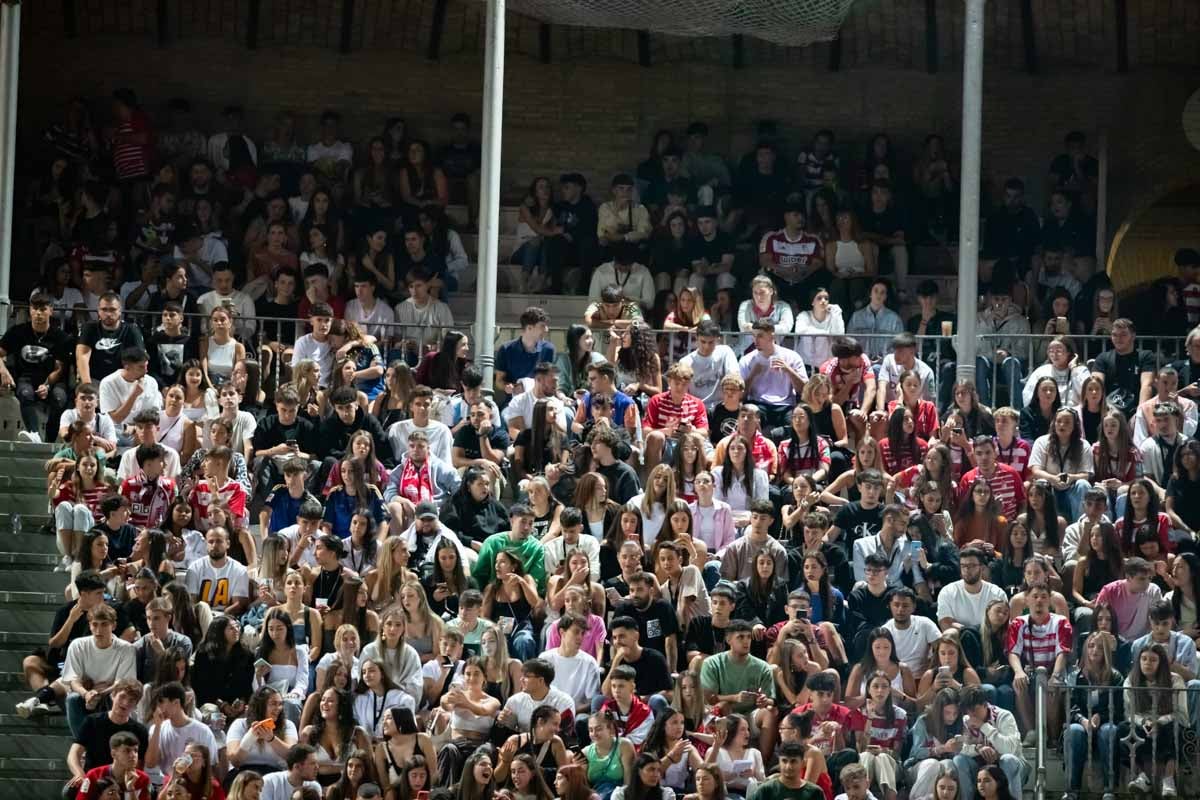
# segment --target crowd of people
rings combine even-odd
[[[0,338],[0,381],[20,394],[28,438],[62,442],[46,465],[47,493],[66,587],[48,639],[23,665],[32,695],[16,707],[22,717],[64,711],[73,737],[65,797],[191,800],[353,798],[491,800],[822,800],[1015,800],[1030,777],[1036,676],[1046,670],[1051,746],[1064,750],[1072,798],[1096,761],[1108,796],[1122,783],[1174,797],[1181,742],[1199,728],[1200,444],[1196,440],[1200,328],[1172,366],[1159,344],[1145,350],[1102,279],[1087,275],[1082,233],[1059,251],[1011,185],[999,226],[1030,249],[989,259],[981,384],[952,380],[954,351],[923,337],[953,332],[954,319],[937,308],[937,285],[916,288],[921,312],[905,325],[889,306],[897,288],[874,269],[886,261],[903,286],[907,241],[898,228],[878,240],[856,239],[854,206],[836,193],[840,167],[825,131],[776,179],[771,139],[735,172],[703,148],[704,127],[691,127],[686,154],[657,136],[653,155],[581,229],[601,234],[570,263],[546,260],[584,242],[557,226],[542,180],[522,210],[521,264],[557,288],[589,276],[594,301],[556,349],[547,312],[533,306],[495,356],[495,385],[485,387],[467,336],[427,313],[456,285],[442,216],[451,178],[469,184],[477,163],[464,118],[436,162],[392,120],[358,169],[331,113],[308,149],[297,146],[286,121],[259,150],[229,108],[226,131],[207,139],[191,127],[182,102],[157,138],[130,91],[114,96],[115,131],[103,142],[80,103],[50,132],[57,181],[70,169],[89,175],[75,201],[60,193],[45,281],[30,297],[27,318]],[[918,171],[927,233],[948,237],[950,170],[932,139]],[[1092,172],[1079,140],[1050,169],[1066,206],[1086,207]],[[640,262],[668,203],[671,236],[698,236],[676,268],[648,273]],[[872,208],[896,178],[886,139],[874,139],[863,181]],[[1180,313],[1200,312],[1200,256],[1181,250]],[[1050,306],[1044,337],[1011,343],[993,338],[1028,333],[1031,297]],[[403,332],[390,303],[417,308],[400,325],[440,331],[437,348]],[[741,274],[738,243],[753,229],[760,253]],[[1095,320],[1081,330],[1068,318],[1091,290]],[[680,287],[658,329],[646,320],[677,279]],[[835,298],[865,300],[843,327]],[[805,232],[809,212],[839,237]],[[280,194],[288,170],[308,195]],[[408,260],[386,243],[402,230]],[[873,268],[846,274],[853,253]]]

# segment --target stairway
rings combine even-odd
[[[50,445],[0,441],[0,797],[28,800],[57,800],[69,775],[65,760],[72,741],[62,712],[34,720],[22,719],[15,714],[14,705],[30,696],[22,672],[23,657],[46,644],[56,609],[62,604],[66,575],[52,571],[59,558],[54,538],[40,530],[48,518],[43,465],[54,449]],[[20,515],[21,533],[12,531],[13,514]]]

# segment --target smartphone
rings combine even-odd
[[[258,658],[254,663],[254,666],[256,670],[264,666],[269,668],[271,666],[269,662],[262,658]]]
[[[289,439],[285,442],[290,449],[298,449],[298,439]]]
[[[914,560],[918,559],[919,555],[923,548],[923,545],[921,541],[912,541],[910,544],[910,554],[912,559]]]
[[[1068,334],[1068,321],[1066,317],[1055,317],[1055,328],[1058,334]]]

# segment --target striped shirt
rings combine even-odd
[[[893,704],[893,722],[889,725],[883,717],[875,715],[868,710],[866,716],[865,732],[867,736],[869,745],[878,746],[884,750],[893,750],[903,741],[906,734],[907,724],[907,715],[903,708]]]
[[[150,156],[152,149],[150,144],[115,143],[112,149],[112,156],[117,178],[123,180],[142,178],[149,174]],[[143,112],[133,112],[129,120],[120,124],[115,131],[118,136],[149,134],[149,121]]]
[[[1073,631],[1070,623],[1066,618],[1051,612],[1044,623],[1035,623],[1031,614],[1018,617],[1010,621],[1007,640],[1007,648],[1009,652],[1018,656],[1024,668],[1028,670],[1043,666],[1052,671],[1056,659],[1060,653],[1070,654],[1073,641]]]
[[[1023,478],[1028,477],[1028,469],[1030,454],[1033,446],[1027,441],[1019,437],[1014,437],[1013,441],[1007,446],[1001,445],[998,437],[993,437],[997,453],[997,462],[1013,467]]]
[[[1200,283],[1191,283],[1183,288],[1183,298],[1189,324],[1194,325],[1200,323]]]
[[[690,394],[685,394],[680,402],[674,402],[670,392],[663,392],[650,397],[644,422],[647,427],[653,429],[664,428],[675,420],[690,422],[694,428],[708,430],[708,421],[706,408],[700,399]]]

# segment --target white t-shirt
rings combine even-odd
[[[330,146],[319,141],[307,147],[307,159],[310,164],[325,159],[329,159],[335,162],[348,161],[353,161],[353,149],[351,144],[336,139]]]
[[[297,523],[274,532],[278,535],[286,539],[289,546],[289,551],[294,548],[298,540],[299,532],[299,527]],[[317,567],[317,562],[315,556],[315,538],[314,543],[304,550],[296,561],[298,565],[306,565],[312,567]]]
[[[897,363],[893,353],[888,353],[883,359],[877,379],[888,383],[886,402],[896,399],[899,394],[899,385],[900,377],[907,369]],[[934,401],[934,377],[932,369],[923,360],[916,358],[913,369],[921,379],[923,388],[922,397],[927,400]]]
[[[314,339],[312,334],[305,334],[295,341],[291,366],[294,370],[302,360],[311,360],[316,361],[319,367],[319,381],[322,387],[328,388],[333,364],[332,351],[329,341],[319,342]]]
[[[289,771],[284,771],[269,773],[263,777],[263,785],[260,795],[260,800],[292,800],[297,788],[289,782]],[[323,796],[324,791],[319,783],[315,781],[304,781],[303,786],[315,790]]]
[[[249,581],[247,568],[232,558],[226,557],[225,564],[218,568],[213,565],[210,558],[206,557],[189,564],[185,583],[189,593],[208,603],[215,610],[222,610],[233,603],[236,598],[249,597]]]
[[[694,374],[689,392],[701,400],[707,410],[711,410],[721,399],[720,380],[730,374],[740,374],[737,357],[729,346],[718,343],[710,356],[702,356],[695,350],[683,357],[680,363],[690,366]]]
[[[891,632],[895,643],[896,656],[901,663],[915,673],[928,662],[930,645],[941,637],[941,632],[933,621],[925,617],[913,615],[907,629],[901,630],[897,628],[894,620],[889,619],[882,627]]]
[[[520,732],[529,732],[531,728],[531,717],[534,710],[541,705],[550,705],[561,713],[565,714],[569,713],[573,715],[575,707],[575,701],[568,695],[553,685],[549,687],[547,695],[540,700],[534,700],[527,692],[521,692],[511,696],[503,708],[515,712],[518,726]]]
[[[413,299],[409,298],[395,305],[395,321],[412,327],[399,328],[399,338],[418,341],[441,340],[441,329],[453,327],[454,323],[453,315],[449,305],[444,302],[430,298],[424,306],[417,306]]]
[[[102,649],[97,645],[93,636],[87,636],[75,640],[68,646],[61,678],[62,682],[68,685],[72,680],[85,679],[96,685],[108,686],[122,680],[136,680],[136,645],[119,638],[114,638],[110,646]]]
[[[116,441],[117,435],[115,425],[108,415],[97,411],[91,424],[93,434],[112,442]],[[60,418],[60,428],[66,428],[79,419],[79,414],[76,409],[72,408],[63,412]]]
[[[164,782],[164,766],[168,773],[176,760],[183,754],[187,745],[194,742],[207,749],[211,763],[216,764],[219,758],[218,745],[214,735],[209,726],[190,718],[186,724],[178,728],[166,721],[151,727],[149,737],[159,736],[159,767],[145,769],[154,785],[161,786]],[[285,800],[292,800],[289,795]],[[267,796],[264,790],[263,797]]]
[[[267,744],[258,739],[243,716],[234,721],[229,727],[226,737],[227,742],[240,741],[240,751],[245,759],[242,763],[253,766],[268,766],[281,770],[286,770],[286,759],[280,756]],[[295,741],[298,735],[295,725],[285,718],[283,730],[275,732],[277,736],[285,740]]]
[[[156,380],[148,374],[143,376],[138,382],[125,381],[119,370],[102,379],[99,386],[99,410],[105,414],[110,414],[124,403],[133,391],[137,382],[142,386],[142,393],[133,406],[124,420],[130,423],[138,413],[145,409],[162,410],[162,398]]]
[[[533,390],[534,382],[532,378],[522,378],[517,381],[523,390],[513,396],[501,415],[506,424],[511,424],[514,419],[521,418],[525,427],[529,427],[532,422],[533,412],[537,401],[544,398],[536,397]],[[569,423],[565,407],[560,404],[557,416],[557,423],[564,432]]]
[[[395,312],[387,303],[377,298],[374,306],[370,312],[365,312],[357,298],[346,303],[345,319],[356,323],[367,333],[382,341],[386,341],[394,336],[394,329],[387,324],[395,321]]]
[[[418,427],[412,419],[397,421],[387,430],[388,437],[393,447],[393,451],[400,459],[407,455],[408,436],[413,432],[419,430],[425,433],[429,441],[429,449],[430,453],[448,465],[453,463],[452,458],[453,435],[448,427],[443,423],[431,419],[425,427]]]
[[[1066,466],[1060,464],[1056,448],[1050,444],[1052,433],[1038,437],[1033,443],[1028,463],[1030,467],[1037,467],[1055,475],[1064,472],[1094,472],[1092,445],[1085,440],[1080,442],[1080,453],[1077,462]]]
[[[231,435],[230,440],[236,453],[242,451],[241,443],[253,439],[258,423],[254,415],[249,412],[239,410],[231,426]],[[211,449],[214,445],[211,436],[211,426],[206,424],[202,426],[202,447]]]
[[[136,457],[137,447],[131,447],[122,454],[117,473],[117,477],[121,480],[136,476],[140,471]],[[177,478],[181,471],[180,459],[177,451],[173,448],[164,444],[159,444],[165,452],[164,463],[164,475],[169,478]]]
[[[552,688],[559,690],[573,698],[576,704],[589,701],[599,693],[601,675],[598,664],[592,655],[581,650],[573,656],[569,657],[560,653],[560,647],[543,652],[540,656],[554,667],[555,673]]]
[[[980,591],[974,595],[968,592],[963,581],[958,580],[943,587],[938,596],[937,616],[939,620],[949,618],[969,628],[978,628],[983,622],[988,604],[993,600],[1007,601],[1007,596],[1000,587],[986,581],[980,581]]]
[[[355,693],[353,703],[354,714],[357,723],[377,739],[383,737],[383,721],[388,709],[395,707],[407,708],[416,713],[415,700],[406,693],[394,688],[387,691],[382,699],[371,692]]]

